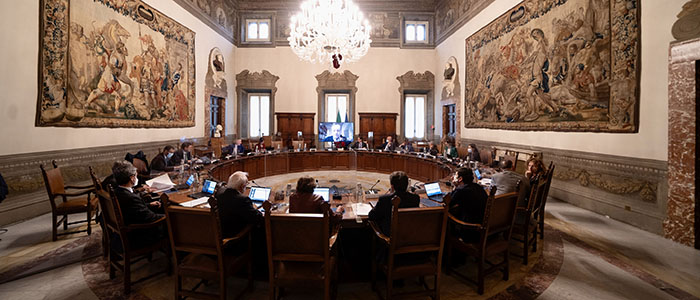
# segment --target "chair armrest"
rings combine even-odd
[[[92,184],[84,186],[72,186],[68,185],[64,186],[64,189],[94,189],[94,185]]]
[[[94,187],[93,189],[87,190],[82,191],[73,193],[56,193],[57,196],[65,196],[69,197],[76,196],[84,195],[88,194],[93,193],[95,192]]]
[[[329,249],[332,249],[334,245],[337,240],[339,233],[340,225],[336,225],[338,226],[335,226],[332,234],[329,239]]]
[[[125,226],[126,231],[130,231],[138,229],[145,229],[154,227],[158,225],[166,220],[165,216],[154,221],[149,223],[139,224],[134,224]]]
[[[382,233],[380,229],[378,227],[375,222],[371,221],[369,221],[369,223],[375,234],[381,240],[386,244],[389,245],[391,241],[390,237],[389,237]]]
[[[478,230],[482,229],[482,225],[481,224],[469,223],[462,221],[453,216],[454,215],[449,214],[448,216],[450,220],[451,221],[466,228],[474,230]]]
[[[242,239],[246,237],[251,231],[253,227],[253,225],[251,224],[247,226],[236,235],[234,237],[228,238],[224,238],[222,241],[224,246],[229,243],[237,241]]]

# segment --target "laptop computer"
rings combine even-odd
[[[202,191],[200,192],[188,195],[190,197],[196,199],[198,198],[211,196],[214,192],[217,183],[215,181],[205,180],[203,185],[202,187]]]
[[[435,183],[431,183],[425,184],[425,188],[428,198],[434,201],[441,202],[443,201],[443,197],[444,195],[441,190],[439,183],[440,182],[433,182]]]
[[[250,188],[249,197],[252,202],[261,203],[268,200],[271,192],[271,188],[267,187],[252,187]]]
[[[319,187],[315,188],[313,194],[321,196],[325,202],[329,202],[330,198],[330,188],[317,188]]]
[[[195,179],[195,176],[191,174],[185,183],[178,184],[173,187],[174,189],[179,190],[188,189],[193,183]]]

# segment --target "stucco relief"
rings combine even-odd
[[[557,172],[554,173],[554,178],[565,181],[577,180],[581,186],[587,187],[591,185],[607,192],[626,195],[629,194],[637,194],[642,201],[652,203],[656,203],[657,199],[657,188],[655,184],[651,182],[637,179],[596,173],[585,169],[561,166],[557,168]]]

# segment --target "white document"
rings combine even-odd
[[[146,181],[146,184],[156,191],[154,192],[161,192],[172,188],[176,185],[170,180],[170,178],[168,174],[164,174],[162,175],[157,177],[150,180]]]
[[[369,204],[363,203],[353,203],[355,204],[351,204],[351,206],[356,215],[361,216],[367,216],[373,207]]]
[[[204,203],[208,203],[208,201],[209,197],[202,197],[194,200],[189,201],[181,203],[180,205],[184,207],[194,207],[200,205]]]

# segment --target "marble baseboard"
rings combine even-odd
[[[667,197],[668,192],[667,175],[667,161],[662,161],[576,151],[555,149],[516,144],[500,143],[488,141],[463,139],[462,143],[474,143],[481,149],[487,149],[492,147],[517,149],[542,153],[546,165],[553,161],[556,166],[553,181],[549,196],[632,225],[656,234],[663,235],[663,223],[667,215]]]
[[[9,195],[0,205],[0,226],[20,221],[46,213],[51,210],[40,169],[40,164],[50,167],[52,160],[56,160],[62,172],[66,184],[77,185],[85,185],[92,184],[89,175],[88,166],[92,166],[98,176],[103,177],[111,173],[111,167],[114,161],[124,159],[126,153],[135,153],[142,150],[150,161],[166,144],[176,147],[182,142],[178,140],[165,140],[146,143],[105,146],[65,150],[28,153],[0,156],[0,172],[7,183],[9,188]],[[206,144],[207,138],[194,138],[187,141],[193,141],[197,144]],[[230,141],[234,136],[227,136],[225,141]]]

